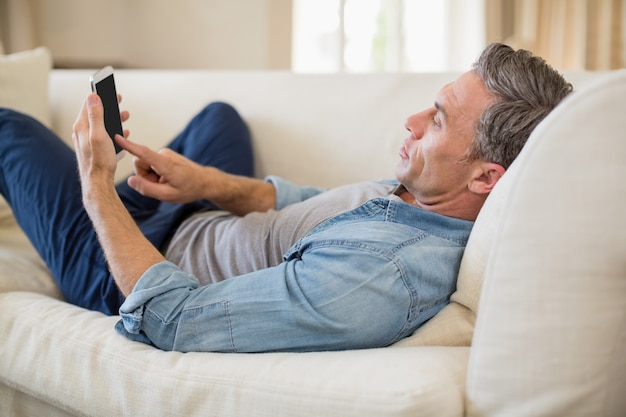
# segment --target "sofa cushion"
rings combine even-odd
[[[143,344],[129,341],[112,330],[117,318],[85,310],[38,294],[12,292],[0,294],[0,333],[4,338],[0,346],[0,357],[11,359],[0,362],[0,385],[7,385],[71,414],[85,416],[158,415],[205,416],[356,416],[459,416],[463,414],[463,393],[469,347],[425,347],[401,349],[375,349],[355,351],[306,353],[236,354],[164,352]],[[0,415],[7,415],[7,407],[22,411],[33,404],[19,402],[12,405],[7,401],[0,401]],[[49,415],[46,409],[30,410],[29,415]]]
[[[47,126],[51,126],[51,117],[48,102],[48,78],[52,63],[50,52],[46,47],[40,47],[33,50],[25,51],[7,55],[0,55],[0,107],[9,107],[27,114],[31,115]]]
[[[0,225],[0,293],[12,291],[31,291],[47,295],[62,300],[62,296],[48,269],[18,225]]]
[[[0,107],[8,107],[30,115],[34,117],[47,126],[51,126],[51,117],[48,100],[48,78],[52,62],[49,50],[45,46],[36,49],[8,55],[0,55]],[[14,220],[10,209],[5,200],[0,195],[0,227],[7,224],[12,224]]]
[[[470,359],[467,396],[469,416],[516,415],[592,415],[597,416],[622,415],[626,407],[626,304],[625,260],[626,256],[626,180],[626,142],[623,135],[626,130],[626,71],[617,71],[569,97],[541,123],[511,169],[514,173],[509,197],[502,209],[502,221],[497,227],[492,250],[489,255]]]

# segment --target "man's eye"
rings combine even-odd
[[[436,127],[441,127],[441,125],[439,119],[437,115],[436,114],[433,118],[433,122]]]

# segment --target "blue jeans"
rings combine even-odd
[[[79,306],[109,314],[116,314],[124,300],[110,273],[93,227],[83,207],[75,154],[72,149],[48,129],[30,117],[8,109],[0,109],[0,192],[11,206],[19,224],[49,268],[66,301]],[[167,147],[203,165],[210,165],[234,174],[250,176],[254,174],[252,146],[248,128],[235,109],[224,103],[212,103],[203,109]],[[118,194],[146,237],[158,248],[172,235],[182,220],[193,211],[213,207],[209,201],[199,201],[185,205],[165,203],[141,195],[129,187],[125,181],[117,186]]]

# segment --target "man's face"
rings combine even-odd
[[[412,195],[419,205],[437,205],[450,201],[467,190],[467,186],[475,172],[475,162],[462,162],[464,157],[475,136],[475,126],[482,112],[493,99],[476,73],[470,71],[440,90],[432,107],[411,116],[406,120],[405,127],[411,133],[405,140],[399,152],[400,158],[396,168],[396,177]]]

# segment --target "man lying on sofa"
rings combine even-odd
[[[448,302],[455,285],[461,257],[474,220],[491,190],[519,152],[535,126],[571,91],[571,85],[539,58],[498,43],[485,49],[472,69],[440,90],[432,106],[406,119],[407,137],[400,148],[395,180],[355,184],[328,190],[297,186],[277,177],[253,179],[252,151],[247,127],[233,108],[220,102],[207,106],[165,150],[155,152],[118,135],[115,140],[135,157],[135,174],[124,183],[114,186],[116,159],[113,144],[104,129],[102,104],[95,93],[87,97],[74,126],[75,153],[50,131],[30,118],[9,110],[0,110],[0,190],[13,208],[18,221],[51,270],[67,302],[109,314],[122,314],[116,330],[128,337],[166,350],[238,352],[338,350],[387,346],[411,334]]]

